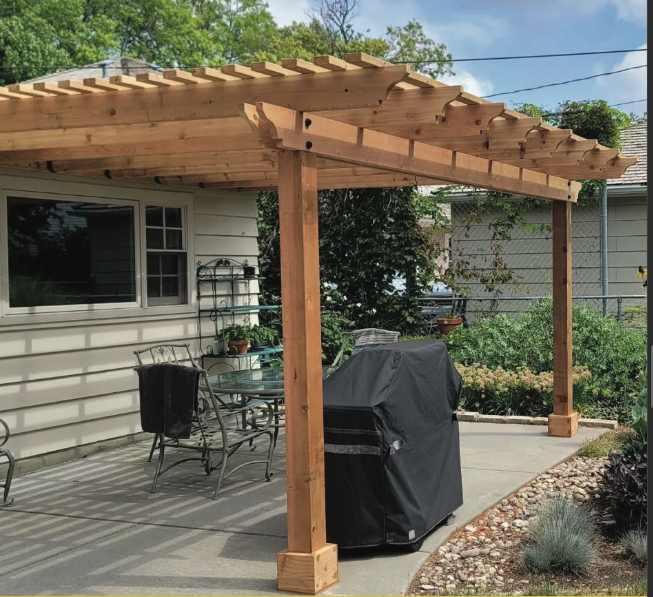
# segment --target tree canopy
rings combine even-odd
[[[166,67],[190,68],[203,65],[216,66],[232,63],[244,64],[264,60],[274,62],[293,57],[309,60],[315,55],[330,54],[342,57],[346,53],[359,51],[392,61],[411,62],[416,70],[435,76],[451,72],[451,56],[444,45],[427,37],[420,23],[411,20],[402,26],[388,27],[385,36],[376,37],[355,28],[353,21],[359,0],[321,0],[307,16],[307,20],[282,27],[276,23],[263,0],[0,0],[0,85],[15,83],[65,69],[82,66],[115,56],[131,57]]]

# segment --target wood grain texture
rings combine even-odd
[[[315,155],[297,151],[282,151],[279,158],[279,211],[284,344],[284,376],[286,408],[286,453],[288,521],[288,551],[310,554],[324,547],[326,543],[325,512],[323,418],[319,267],[318,211],[317,190],[317,159]]]
[[[284,550],[277,555],[278,590],[287,591],[316,595],[327,589],[338,581],[338,569],[337,546],[333,544],[328,544],[315,552],[308,554],[291,552]]]
[[[572,251],[571,204],[562,202],[554,202],[552,207],[553,211],[553,334],[554,338],[553,349],[554,381],[554,415],[570,416],[573,411],[572,345]]]

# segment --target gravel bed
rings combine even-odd
[[[530,582],[519,568],[518,556],[529,525],[537,515],[539,503],[549,497],[564,496],[580,501],[585,501],[598,496],[599,471],[605,466],[606,458],[591,459],[575,457],[556,466],[527,484],[475,519],[472,523],[457,531],[432,555],[414,579],[407,595],[429,595],[454,594],[462,590],[473,590],[486,593],[521,594]]]

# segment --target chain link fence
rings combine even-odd
[[[500,313],[517,315],[529,308],[534,300],[551,297],[552,283],[552,216],[551,203],[547,202],[532,206],[518,217],[506,210],[490,207],[471,195],[459,196],[451,195],[446,200],[444,212],[449,215],[451,223],[446,260],[463,296],[467,297],[465,304],[465,316],[470,325],[480,317]],[[574,302],[616,317],[626,325],[642,329],[646,329],[646,296],[631,294],[619,296],[613,293],[603,297],[601,280],[600,197],[572,205],[572,278]],[[426,323],[431,324],[436,314],[440,316],[451,307],[451,298],[424,300]]]

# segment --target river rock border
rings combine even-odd
[[[548,417],[511,416],[491,415],[480,414],[477,412],[457,412],[457,421],[464,422],[492,423],[503,424],[540,425],[548,425]],[[618,429],[618,422],[615,420],[608,420],[581,418],[579,420],[579,426],[593,428],[602,428],[614,430]]]

